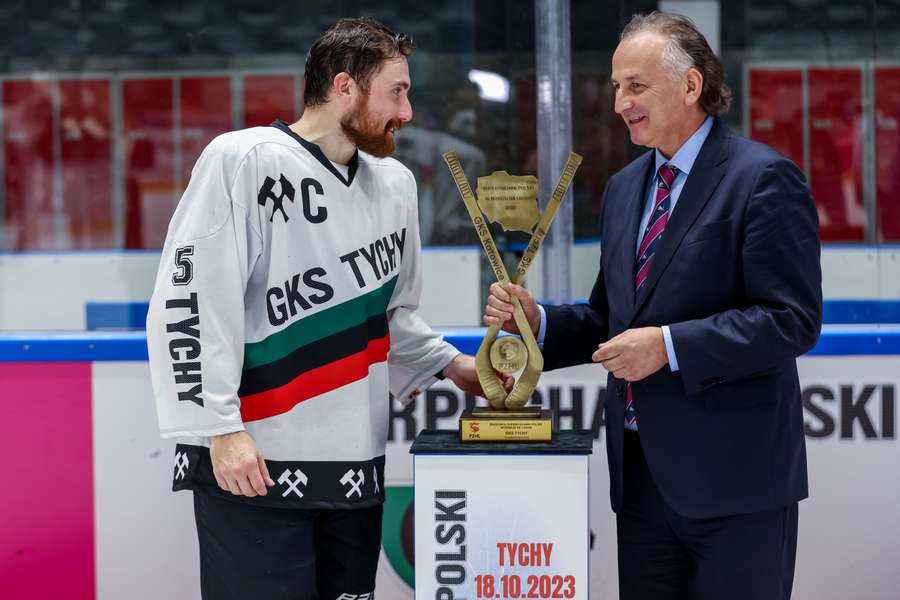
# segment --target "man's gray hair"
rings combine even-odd
[[[707,41],[689,18],[675,14],[655,11],[647,15],[635,14],[622,31],[620,41],[640,33],[657,33],[666,39],[662,59],[668,75],[674,81],[680,80],[690,68],[695,68],[702,74],[703,82],[699,103],[705,112],[712,115],[718,115],[729,111],[732,93],[724,81],[724,70],[720,61],[710,48]]]

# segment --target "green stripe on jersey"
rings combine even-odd
[[[397,282],[397,275],[380,288],[363,295],[298,320],[286,328],[271,335],[259,342],[245,344],[243,370],[250,369],[279,360],[301,347],[363,323],[370,317],[385,312]]]

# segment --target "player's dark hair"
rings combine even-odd
[[[314,106],[326,103],[335,75],[345,71],[366,91],[373,76],[385,61],[393,58],[410,56],[415,48],[415,43],[409,35],[395,32],[383,24],[369,17],[352,19],[340,19],[313,43],[306,60],[304,102],[306,106]]]

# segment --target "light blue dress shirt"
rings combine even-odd
[[[655,152],[655,164],[654,175],[651,179],[646,190],[644,206],[635,248],[635,256],[639,248],[643,235],[654,208],[659,167],[667,163],[677,168],[678,173],[670,189],[670,218],[674,211],[683,188],[702,146],[713,126],[713,118],[708,116],[694,134],[682,145],[671,159],[667,160],[657,148]],[[663,325],[662,330],[670,368],[674,372],[679,370],[677,358],[668,325]],[[546,314],[542,306],[538,305],[541,317],[537,340],[538,344],[543,344],[546,332]]]

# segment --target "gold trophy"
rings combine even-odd
[[[544,212],[540,214],[537,201],[539,181],[533,176],[513,176],[502,170],[478,179],[477,201],[454,151],[443,154],[498,282],[505,287],[510,283],[521,284],[550,228],[560,205],[582,160],[582,155],[571,153]],[[460,419],[461,441],[550,441],[552,432],[550,411],[524,407],[531,397],[543,369],[543,358],[518,299],[513,295],[514,315],[521,337],[509,336],[498,337],[501,327],[497,325],[489,327],[476,355],[476,369],[480,383],[491,406],[491,410],[477,409],[463,413]],[[508,275],[484,217],[500,224],[504,229],[530,232],[532,236],[512,278]],[[507,374],[524,369],[508,395],[495,370]]]

